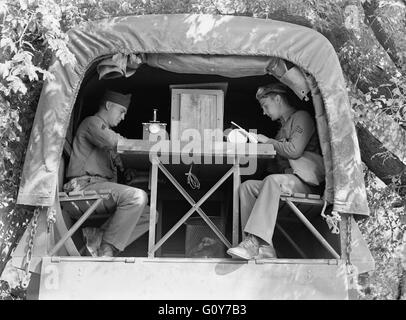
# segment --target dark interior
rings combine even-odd
[[[98,80],[98,75],[95,71],[87,77],[87,82],[80,92],[80,96],[83,100],[83,108],[81,114],[75,115],[79,121],[85,117],[97,111],[97,104],[100,97],[100,92],[106,88],[133,94],[131,103],[125,120],[117,127],[117,131],[129,138],[142,139],[142,123],[152,120],[153,108],[158,109],[158,120],[167,124],[167,131],[170,132],[171,95],[169,86],[175,84],[185,84],[227,82],[228,87],[224,103],[224,129],[231,127],[230,121],[234,121],[245,128],[256,128],[265,134],[274,135],[277,129],[277,123],[272,123],[261,114],[260,107],[255,98],[256,89],[260,86],[276,80],[271,76],[264,76],[237,78],[230,78],[214,75],[188,74],[181,74],[170,72],[145,65],[141,65],[135,74],[129,78],[123,78],[108,80]]]
[[[133,93],[132,100],[125,119],[115,130],[127,138],[142,139],[142,123],[152,121],[153,109],[158,109],[158,115],[157,120],[167,124],[167,132],[170,133],[171,93],[169,86],[175,84],[186,84],[227,82],[228,86],[224,103],[224,130],[231,127],[230,121],[234,121],[246,129],[257,129],[259,133],[272,137],[276,134],[280,124],[263,115],[255,96],[256,91],[259,86],[277,81],[274,77],[267,75],[236,78],[230,78],[214,75],[173,73],[142,64],[134,75],[128,78],[123,78],[108,80],[99,80],[98,75],[94,66],[88,70],[83,82],[73,112],[72,135],[83,118],[93,114],[97,111],[99,98],[105,89],[112,89],[124,93]],[[166,179],[160,174],[161,183],[158,194],[161,207],[162,233],[164,234],[191,208],[186,201]],[[290,220],[281,221],[281,226],[300,243],[308,258],[331,258],[330,254],[321,246],[298,219],[292,214]],[[201,207],[209,216],[220,217],[222,211],[225,217],[223,228],[227,237],[231,241],[232,196],[231,196],[232,184],[230,180]],[[206,232],[201,225],[197,226],[192,223],[185,223],[163,246],[156,256],[170,256],[181,257],[185,256],[187,239],[191,239],[190,231]],[[274,244],[278,253],[278,257],[285,258],[300,258],[296,250],[288,243],[277,227],[274,236]],[[148,234],[145,234],[126,249],[120,256],[147,256]],[[318,226],[320,232],[327,237],[332,246],[339,252],[339,238],[328,230],[326,223],[317,214],[314,218],[314,224]],[[216,182],[214,181],[203,181],[200,191],[188,189],[192,197],[196,200]],[[291,99],[295,105],[310,111],[314,115],[311,101],[302,103],[293,93]],[[260,165],[256,174],[252,177],[242,177],[242,181],[249,178],[262,179],[266,174]],[[201,177],[206,170],[212,170],[208,167],[201,166],[196,168],[196,176]],[[187,188],[185,181],[182,177],[189,167],[184,167],[178,176],[182,185]],[[97,221],[89,221],[84,225],[99,224]],[[219,256],[227,257],[223,247]],[[285,208],[280,211],[286,216],[289,209]],[[307,208],[309,215],[313,214],[312,208]],[[199,216],[196,212],[191,217]]]
[[[128,138],[142,139],[142,123],[152,121],[153,109],[158,109],[158,120],[167,124],[167,131],[170,132],[171,97],[170,85],[181,84],[214,83],[224,82],[228,83],[224,104],[224,129],[232,127],[230,120],[235,122],[246,129],[255,129],[268,136],[274,136],[280,125],[263,115],[260,106],[255,98],[257,87],[277,81],[273,76],[269,75],[254,76],[237,78],[231,78],[215,75],[174,73],[142,64],[134,75],[128,78],[122,78],[106,80],[99,80],[98,75],[94,67],[89,70],[84,80],[75,106],[74,119],[74,131],[83,118],[96,112],[101,94],[106,88],[125,93],[132,93],[132,100],[126,118],[116,129],[119,133]],[[311,102],[302,101],[292,94],[290,98],[295,105],[313,113]]]

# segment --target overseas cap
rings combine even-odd
[[[256,99],[258,100],[267,96],[272,93],[288,94],[288,87],[281,83],[271,83],[271,84],[264,86],[259,87],[256,94]]]
[[[131,99],[131,94],[127,94],[127,95],[117,92],[109,90],[107,90],[104,95],[103,97],[103,101],[111,101],[111,102],[119,104],[127,109],[130,103]]]

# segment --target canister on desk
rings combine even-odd
[[[158,110],[154,108],[153,111],[153,120],[147,123],[143,123],[143,140],[155,141],[162,140],[162,139],[166,140],[168,139],[168,135],[166,129],[166,123],[162,123],[157,120],[157,112]]]

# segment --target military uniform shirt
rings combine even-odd
[[[290,167],[289,163],[287,159],[296,159],[302,156],[304,151],[309,151],[321,154],[320,150],[319,143],[313,119],[307,111],[301,110],[296,111],[284,115],[281,120],[282,126],[274,139],[271,139],[267,142],[273,145],[277,153],[277,160],[279,165],[282,170],[286,169]]]
[[[97,115],[85,118],[80,125],[77,131],[73,144],[73,150],[71,155],[67,172],[67,177],[69,179],[86,175],[103,177],[112,180],[116,180],[117,174],[117,170],[114,161],[115,152],[119,138],[123,138],[119,134],[110,129],[107,123]]]

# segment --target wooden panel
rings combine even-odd
[[[212,83],[197,83],[189,84],[191,83],[185,84],[181,84],[171,85],[169,86],[171,90],[174,89],[197,89],[222,90],[225,96],[228,88],[228,83],[226,82],[214,82]]]
[[[204,138],[204,129],[219,129],[215,136],[215,141],[222,141],[223,137],[222,133],[223,129],[224,97],[223,91],[219,90],[182,89],[173,89],[172,92],[171,119],[171,140],[180,140],[183,131],[187,129],[195,129],[200,133],[200,137]],[[182,140],[189,140],[187,137]]]
[[[42,273],[39,299],[158,299],[227,300],[278,299],[288,300],[293,299],[322,299],[331,300],[348,298],[345,273],[341,272],[342,264],[328,264],[328,260],[263,260],[259,263],[230,259],[197,259],[185,258],[181,259],[161,258],[152,259],[140,258],[87,258],[56,258],[54,263],[49,257],[43,257]],[[49,273],[51,269],[59,276],[57,284],[53,286],[49,285]]]
[[[194,139],[204,139],[204,129],[222,129],[217,120],[217,108],[218,108],[216,96],[212,95],[188,94],[181,94],[180,105],[180,133],[188,129],[195,129],[201,134]],[[216,141],[222,141],[216,135]],[[189,140],[189,138],[183,139],[181,135],[181,140]]]
[[[218,94],[217,97],[217,110],[216,118],[217,124],[216,128],[220,128],[222,132],[224,128],[223,115],[224,117],[224,97],[222,94]],[[218,141],[222,141],[222,136],[216,140]]]
[[[180,95],[178,92],[174,91],[172,92],[171,111],[171,130],[170,139],[178,140],[179,135],[179,131],[180,105],[179,98],[180,100]]]

